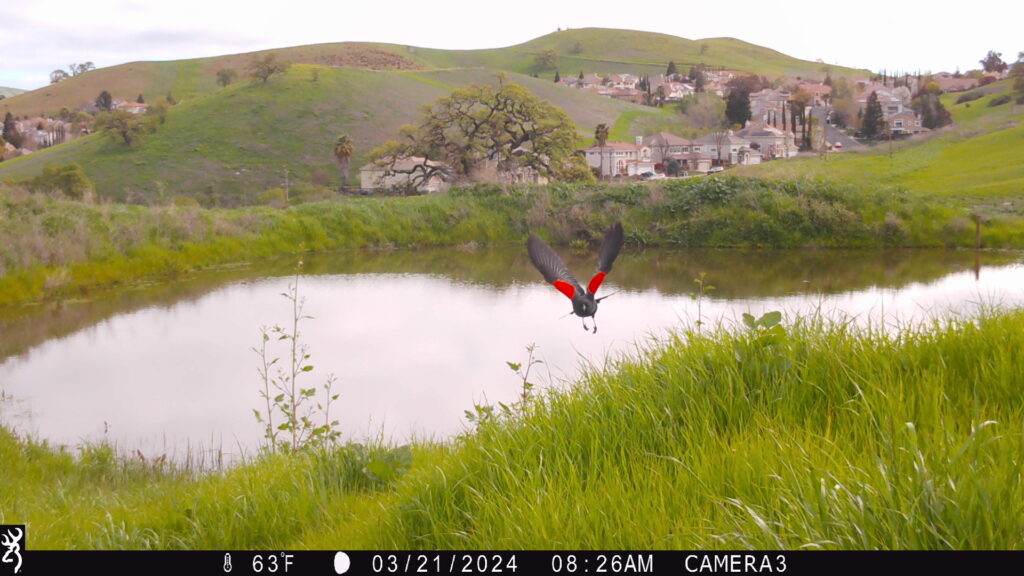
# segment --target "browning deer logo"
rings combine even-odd
[[[2,526],[0,529],[4,534],[0,534],[0,543],[6,550],[0,560],[3,564],[15,564],[13,574],[19,573],[22,564],[21,549],[21,545],[24,534],[24,526]]]

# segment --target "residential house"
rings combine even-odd
[[[606,95],[614,99],[638,104],[643,103],[645,92],[634,88],[615,88],[613,87]]]
[[[666,101],[670,101],[675,102],[679,101],[695,92],[695,88],[691,85],[681,82],[667,82],[663,84],[665,92]]]
[[[753,165],[760,164],[762,159],[762,154],[760,151],[746,147],[741,147],[737,152],[733,163],[739,165]]]
[[[712,168],[713,162],[713,158],[708,154],[697,152],[689,152],[691,153],[673,154],[668,158],[678,162],[681,170],[692,172],[707,172]]]
[[[61,120],[37,116],[14,122],[17,130],[23,137],[21,149],[28,152],[35,151],[65,142],[71,130],[70,124]]]
[[[499,172],[499,180],[504,183],[514,184],[523,183],[527,184],[544,185],[549,184],[549,178],[530,166],[518,166],[508,170]]]
[[[811,106],[823,106],[831,100],[831,86],[819,83],[799,83],[799,90],[806,92],[812,96],[812,99],[810,103]]]
[[[519,159],[531,154],[527,148],[520,147],[512,152],[514,158],[506,162],[496,166],[497,177],[500,182],[512,184],[521,183],[540,185],[545,185],[549,183],[549,179],[547,175],[538,171],[535,167],[527,165],[520,165]],[[490,161],[484,163],[490,165]],[[542,159],[547,160],[546,156]]]
[[[882,108],[883,117],[891,133],[898,136],[918,134],[929,130],[921,125],[920,119],[900,95],[900,91],[905,94],[908,90],[874,89]],[[866,109],[866,103],[871,92],[866,92],[858,102],[859,106]]]
[[[751,149],[752,142],[735,134],[731,131],[710,133],[699,138],[694,141],[694,151],[702,152],[711,156],[716,164],[738,164],[741,149]]]
[[[640,80],[638,76],[630,74],[619,74],[610,76],[609,82],[613,87],[621,89],[635,89]]]
[[[780,119],[783,112],[786,108],[786,103],[792,95],[788,90],[767,88],[760,91],[750,94],[751,116],[752,120],[757,122],[766,123]]]
[[[922,126],[921,120],[914,111],[908,109],[898,114],[890,115],[885,117],[889,130],[893,135],[912,135],[924,132],[930,131],[929,129]]]
[[[584,76],[582,81],[580,87],[586,88],[598,87],[606,85],[606,79],[594,73],[592,73]]]
[[[667,161],[670,156],[688,154],[692,153],[693,142],[687,139],[665,132],[660,132],[655,134],[643,137],[642,144],[650,148],[652,160],[656,163],[663,163]]]
[[[582,150],[587,164],[590,168],[598,170],[602,178],[606,178],[622,176],[637,176],[646,172],[655,172],[655,167],[651,147],[644,145],[642,140],[639,136],[634,143],[615,141],[606,142],[604,146],[595,145]]]
[[[609,86],[600,85],[598,86],[591,86],[589,85],[582,88],[582,90],[589,92],[593,94],[601,96],[610,97],[616,89]]]
[[[136,115],[143,114],[148,110],[148,105],[144,103],[130,102],[119,101],[115,104],[115,108],[119,110],[123,110]]]
[[[568,75],[564,77],[561,77],[557,84],[567,87],[574,88],[583,88],[583,80],[576,76]]]
[[[682,77],[678,75],[667,76],[663,74],[658,75],[648,77],[651,93],[656,94],[660,87],[663,90],[666,101],[680,101],[685,97],[695,92],[695,87],[682,81]]]
[[[905,96],[909,101],[910,89],[896,88],[885,86],[880,83],[874,82],[869,83],[859,82],[858,85],[861,89],[858,98],[858,106],[862,111],[866,106],[866,102],[872,92],[876,93],[879,102],[882,106],[883,113],[887,115],[900,114],[909,103],[903,100]]]
[[[737,131],[736,135],[751,142],[750,148],[761,152],[763,159],[769,159],[788,158],[794,156],[798,153],[798,148],[795,143],[795,134],[789,130],[784,131],[762,122],[756,122],[750,121],[744,129]]]
[[[390,167],[386,161],[379,161],[364,165],[360,170],[360,180],[361,188],[368,190],[391,190],[412,189],[421,193],[433,193],[446,189],[449,185],[437,172],[426,179],[422,178],[425,168],[444,168],[443,164],[420,157],[410,157],[396,160]]]

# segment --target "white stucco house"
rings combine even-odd
[[[651,147],[643,144],[642,138],[638,137],[635,143],[616,141],[610,141],[601,146],[595,145],[582,150],[588,166],[599,171],[602,178],[607,178],[619,176],[638,176],[646,172],[654,172],[655,162],[652,157]]]

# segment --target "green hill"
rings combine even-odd
[[[150,103],[170,93],[178,100],[186,100],[218,89],[216,73],[222,69],[234,69],[242,78],[249,62],[267,53],[275,53],[280,59],[294,62],[372,70],[396,70],[417,68],[421,65],[400,55],[397,47],[356,43],[340,43],[305,46],[196,59],[156,62],[133,62],[94,70],[42,88],[5,100],[0,107],[16,116],[33,115],[57,115],[62,108],[77,109],[95,101],[100,92],[107,90],[114,98],[134,101],[140,93]]]
[[[558,55],[558,68],[567,74],[580,72],[656,74],[664,71],[670,59],[684,70],[697,63],[773,76],[823,76],[826,65],[792,58],[776,51],[729,38],[690,40],[662,34],[623,30],[589,28],[557,32],[511,47],[482,50],[442,50],[390,44],[358,43],[333,43],[284,48],[268,51],[164,62],[134,62],[95,70],[5,101],[0,107],[17,115],[56,114],[63,108],[76,109],[94,100],[105,89],[116,98],[134,100],[140,93],[150,102],[171,92],[179,100],[216,90],[216,72],[225,67],[243,74],[246,65],[254,58],[269,52],[296,63],[374,70],[444,69],[451,68],[486,68],[529,75],[535,73],[551,80],[554,69],[537,70],[533,58],[544,49],[555,49]],[[833,75],[858,73],[853,69],[828,66]]]
[[[1020,195],[1024,187],[1024,163],[1019,162],[1024,155],[1024,106],[1014,104],[1011,81],[1004,81],[984,88],[985,95],[974,101],[956,104],[959,94],[947,94],[941,99],[954,118],[954,125],[938,130],[927,136],[892,144],[881,142],[863,151],[847,151],[822,157],[776,162],[740,169],[739,173],[755,177],[788,179],[803,178],[829,180],[875,187],[890,187],[944,198],[961,205],[982,207],[989,212],[1021,211],[1024,207],[1019,205]],[[996,106],[988,106],[994,99],[1011,95],[1010,101]]]
[[[15,96],[22,93],[27,92],[24,90],[13,88],[0,86],[0,96],[6,98]]]
[[[395,135],[402,124],[417,122],[421,108],[458,86],[494,81],[494,71],[483,69],[381,72],[348,68],[295,65],[286,76],[261,84],[244,81],[185,101],[171,109],[165,124],[131,148],[98,133],[51,149],[0,164],[0,179],[25,179],[39,172],[46,164],[80,163],[103,197],[124,200],[184,195],[228,205],[253,201],[264,189],[282,186],[286,167],[292,182],[308,181],[314,172],[321,171],[336,179],[337,167],[330,147],[338,134],[348,133],[356,145],[350,171],[354,177],[371,149]],[[600,122],[611,123],[624,114],[658,114],[653,109],[609,99],[513,73],[508,77],[567,111],[584,133]]]
[[[349,133],[357,149],[351,163],[353,177],[371,149],[395,135],[400,125],[417,121],[420,109],[456,87],[472,83],[494,82],[499,71],[568,112],[585,136],[600,122],[613,126],[612,138],[624,138],[643,127],[665,129],[678,119],[668,110],[631,105],[552,84],[554,69],[536,70],[535,55],[553,48],[558,54],[558,67],[567,73],[631,71],[638,74],[663,72],[670,59],[682,70],[694,62],[770,75],[821,76],[822,64],[794,59],[778,52],[728,38],[694,41],[662,34],[608,29],[582,29],[557,32],[516,46],[490,50],[448,51],[387,44],[341,43],[302,46],[262,52],[164,62],[137,62],[95,70],[47,87],[3,100],[0,109],[19,116],[82,108],[105,89],[118,99],[135,100],[140,93],[149,103],[171,93],[179,102],[158,132],[130,148],[100,136],[87,137],[0,165],[0,179],[23,179],[37,174],[45,165],[79,162],[102,196],[115,199],[166,197],[180,194],[228,204],[251,201],[264,189],[282,186],[286,168],[292,181],[308,180],[317,171],[333,176],[337,170],[329,147],[338,134]],[[288,75],[259,86],[245,79],[223,89],[216,82],[217,71],[228,67],[243,75],[247,63],[269,51],[296,64]]]

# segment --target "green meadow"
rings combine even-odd
[[[1024,433],[1024,312],[989,310],[974,318],[938,321],[922,327],[857,328],[845,318],[763,318],[748,326],[679,331],[673,338],[601,367],[592,367],[580,381],[553,389],[481,420],[457,439],[399,447],[346,444],[295,453],[258,455],[238,466],[207,471],[118,455],[107,445],[60,449],[0,429],[0,506],[4,520],[27,523],[35,549],[334,549],[338,547],[380,549],[1014,549],[1022,548]]]
[[[356,148],[350,163],[350,182],[355,182],[372,149],[397,134],[401,125],[418,123],[422,107],[447,94],[454,87],[495,82],[494,70],[476,69],[386,72],[296,64],[284,77],[273,78],[265,85],[245,81],[187,100],[173,107],[156,133],[145,135],[140,143],[129,147],[100,133],[80,138],[45,151],[0,163],[0,180],[20,180],[33,177],[46,166],[78,162],[101,198],[121,202],[164,204],[176,195],[194,198],[206,206],[234,206],[255,204],[263,190],[284,187],[286,172],[291,184],[319,181],[341,184],[332,146],[339,134],[348,134]],[[624,113],[642,114],[650,108],[609,99],[518,74],[514,80],[568,112],[583,134],[601,122],[612,124]]]

